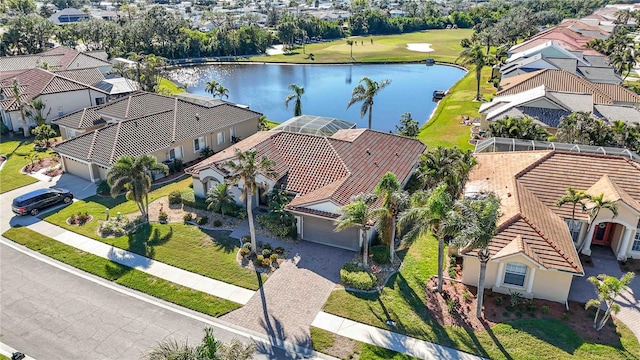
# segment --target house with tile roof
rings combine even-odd
[[[83,21],[87,21],[92,17],[88,14],[75,8],[66,8],[61,10],[60,10],[50,16],[48,20],[58,25],[78,22]]]
[[[20,104],[28,104],[37,99],[41,100],[46,106],[44,113],[48,124],[55,118],[83,108],[105,103],[108,94],[104,91],[59,74],[38,68],[34,68],[12,75],[0,74],[0,117],[9,130],[14,131],[22,130],[27,135],[30,127],[37,126],[33,118],[27,118],[27,123],[23,123],[20,111]],[[17,85],[17,89],[20,95],[20,102],[16,101],[14,86],[14,81]]]
[[[396,135],[367,129],[340,129],[330,136],[324,136],[284,131],[264,131],[247,138],[187,169],[193,177],[193,186],[196,196],[205,197],[207,191],[219,183],[225,182],[229,174],[224,163],[236,159],[236,151],[256,150],[259,157],[265,156],[275,162],[274,169],[277,175],[273,177],[260,176],[258,180],[268,185],[261,194],[275,188],[285,189],[293,198],[286,208],[296,219],[298,235],[301,239],[356,251],[362,246],[358,230],[354,228],[335,233],[334,221],[339,216],[341,207],[349,203],[352,196],[373,191],[383,174],[389,171],[395,174],[401,183],[406,184],[417,165],[420,155],[425,151],[425,145],[417,140]],[[239,202],[241,188],[233,187],[232,193]],[[255,204],[259,204],[260,194],[256,194]]]
[[[0,76],[9,75],[36,68],[46,68],[52,71],[74,70],[87,69],[98,69],[103,75],[111,71],[113,65],[106,60],[106,55],[105,51],[81,52],[65,46],[60,46],[37,54],[0,57]]]
[[[521,293],[524,297],[545,299],[565,303],[574,276],[585,276],[578,253],[590,254],[594,245],[609,249],[620,259],[640,258],[640,163],[621,156],[617,156],[545,150],[483,153],[475,154],[478,164],[471,173],[465,189],[465,197],[488,192],[495,192],[501,200],[501,213],[496,234],[489,244],[490,260],[487,265],[486,286],[497,292],[506,293],[513,291]],[[565,193],[568,186],[595,196],[603,194],[605,199],[616,202],[619,214],[615,216],[608,210],[601,210],[595,219],[589,217],[588,213],[577,209],[573,220],[571,204],[559,207],[555,204]],[[463,283],[476,286],[480,264],[474,251],[463,256]],[[586,202],[586,207],[590,208],[594,204]]]
[[[587,55],[603,55],[596,51],[587,47],[586,45],[593,37],[591,33],[587,34],[583,34],[583,32],[570,27],[564,27],[559,25],[545,30],[539,33],[534,35],[527,40],[511,47],[508,51],[508,56],[511,56],[516,53],[526,51],[533,48],[550,41],[554,41],[565,49],[571,51],[582,51]],[[608,37],[608,34],[606,37],[603,33],[604,38]]]
[[[194,161],[201,157],[201,153],[205,147],[217,152],[228,147],[240,138],[248,137],[257,132],[259,118],[262,114],[234,104],[222,102],[211,105],[202,105],[180,99],[147,92],[139,92],[103,105],[83,109],[56,120],[66,140],[55,147],[55,151],[59,153],[64,171],[94,182],[105,180],[107,173],[118,157],[125,155],[138,156],[145,154],[152,155],[160,162],[173,163],[176,159],[186,163]]]

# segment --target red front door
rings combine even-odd
[[[611,244],[611,240],[613,233],[613,228],[615,224],[613,223],[602,223],[597,225],[592,239],[592,244],[608,246],[612,245]]]

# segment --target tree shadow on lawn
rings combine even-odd
[[[569,326],[558,320],[552,319],[522,319],[506,323],[513,328],[526,333],[567,353],[572,354],[584,343],[584,339],[576,332],[572,330]],[[623,350],[623,345],[619,343],[612,346]]]
[[[132,252],[149,258],[153,258],[155,254],[154,246],[159,246],[164,244],[173,238],[173,226],[169,225],[169,231],[162,236],[158,227],[153,227],[149,224],[144,224],[128,235],[128,243],[129,245],[127,250]]]
[[[228,236],[231,232],[221,231],[203,231],[203,233],[210,237],[213,242],[215,246],[216,251],[222,251],[227,254],[234,252],[238,249],[239,245],[239,241]]]

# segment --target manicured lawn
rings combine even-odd
[[[380,347],[366,343],[350,340],[346,340],[350,343],[355,343],[350,355],[346,358],[352,358],[357,354],[359,359],[376,360],[384,360],[388,359],[399,360],[411,360],[416,358]],[[334,356],[338,354],[331,354],[331,349],[337,340],[343,340],[348,339],[343,337],[322,329],[311,327],[310,330],[313,350]]]
[[[609,359],[632,358],[640,356],[640,346],[632,332],[621,323],[615,322],[620,336],[620,343],[613,346],[586,342],[581,336],[560,320],[548,319],[535,319],[517,320],[495,326],[491,330],[477,333],[458,327],[440,325],[431,317],[425,305],[424,287],[428,279],[437,273],[437,242],[432,238],[422,238],[412,245],[406,253],[400,252],[399,256],[404,256],[404,266],[398,274],[392,277],[380,294],[360,294],[343,291],[334,291],[325,304],[324,311],[378,327],[494,359]],[[385,322],[389,319],[396,321],[396,327],[390,328]]]
[[[469,144],[471,127],[467,125],[461,124],[462,116],[466,114],[470,118],[480,117],[478,111],[481,103],[474,100],[476,92],[476,83],[475,70],[472,69],[459,81],[450,89],[447,95],[439,104],[429,122],[422,127],[418,138],[430,148],[438,146],[452,147],[456,146],[461,149],[473,149],[473,145]],[[487,102],[495,95],[496,89],[492,84],[488,82],[491,74],[491,67],[485,67],[482,72],[481,89],[481,94]]]
[[[228,232],[216,231],[204,231],[195,226],[176,223],[163,225],[155,223],[138,228],[133,234],[115,238],[103,238],[97,234],[100,220],[106,219],[105,208],[110,207],[110,216],[115,216],[119,212],[124,215],[138,211],[134,202],[125,200],[122,195],[115,199],[96,195],[77,202],[43,218],[47,221],[72,231],[105,243],[143,255],[174,266],[222,281],[254,290],[259,287],[255,272],[242,268],[235,260],[238,249],[238,241],[228,237]],[[189,178],[157,188],[148,195],[151,201],[167,195],[172,191],[187,188],[191,182]],[[68,225],[66,219],[79,212],[87,212],[95,217],[92,221],[82,226]]]
[[[51,149],[44,152],[38,152],[34,150],[34,146],[31,139],[23,139],[15,140],[10,138],[2,137],[0,144],[0,153],[7,156],[6,162],[0,171],[0,194],[37,182],[38,180],[28,175],[23,174],[19,171],[30,162],[33,154],[38,154],[39,158],[43,159],[47,157],[51,157]]]
[[[170,282],[91,254],[80,251],[29,229],[20,227],[10,229],[2,235],[7,238],[50,257],[85,271],[122,285],[179,305],[216,317],[223,315],[240,307],[239,304],[198,291]]]
[[[158,92],[162,93],[164,91],[169,92],[167,93],[174,94],[181,93],[185,91],[183,88],[181,88],[176,84],[168,79],[162,77],[158,86]]]
[[[473,32],[471,29],[457,29],[455,30],[430,30],[422,32],[382,36],[360,37],[350,37],[351,40],[358,41],[353,46],[353,60],[350,56],[351,47],[345,43],[347,39],[342,39],[330,42],[311,44],[306,44],[304,55],[301,47],[296,49],[293,54],[251,57],[249,61],[268,62],[305,63],[338,63],[361,62],[387,62],[410,61],[423,61],[427,58],[433,58],[438,61],[454,62],[461,50],[460,41],[465,38],[470,38]],[[406,48],[407,43],[430,43],[434,51],[428,53],[411,51]],[[308,54],[314,54],[314,60],[309,59]]]

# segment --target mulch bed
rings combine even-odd
[[[47,158],[36,161],[35,161],[33,165],[30,163],[23,168],[23,172],[28,173],[36,172],[50,167],[59,164],[59,161],[53,158]],[[60,168],[60,172],[62,171]]]

